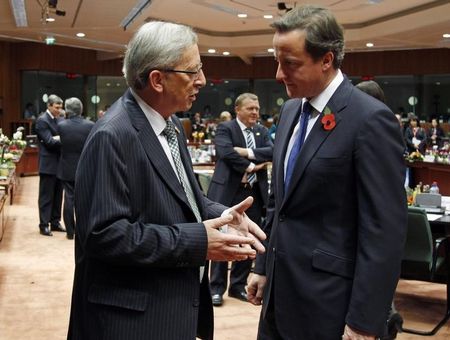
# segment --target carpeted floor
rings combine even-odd
[[[62,340],[66,338],[74,264],[73,251],[73,242],[66,239],[64,233],[54,233],[53,237],[39,236],[38,227],[37,194],[38,190],[38,177],[20,177],[20,183],[13,206],[7,206],[8,221],[3,239],[0,243],[0,340]],[[401,281],[396,299],[397,307],[406,320],[405,324],[410,327],[430,328],[439,317],[445,307],[445,286],[412,281]],[[215,340],[244,340],[255,339],[260,308],[226,297],[223,307],[215,308]],[[433,339],[445,340],[450,338],[450,323],[447,323]],[[402,340],[419,339],[423,337],[402,334],[397,338]]]

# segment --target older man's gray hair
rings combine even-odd
[[[73,97],[65,100],[65,110],[68,117],[79,116],[82,114],[83,110],[83,105],[80,99],[76,98],[77,97]]]
[[[149,73],[153,70],[157,69],[161,70],[174,68],[181,59],[186,49],[196,44],[198,40],[196,33],[189,27],[184,25],[168,22],[152,21],[143,25],[137,32],[129,43],[125,54],[123,71],[127,84],[132,88],[138,90],[143,89],[147,84]]]

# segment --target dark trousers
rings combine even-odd
[[[63,181],[64,193],[63,216],[64,224],[68,235],[73,235],[75,228],[74,205],[74,181]]]
[[[240,187],[232,202],[232,206],[240,202],[249,196],[254,196],[254,203],[246,212],[246,213],[250,219],[259,225],[261,224],[262,213],[264,204],[260,192],[259,188],[256,184],[253,188],[249,189]],[[247,280],[251,270],[252,260],[247,260],[243,261],[233,261],[230,274],[230,284],[229,291],[244,291],[247,284]],[[212,261],[211,264],[210,281],[211,293],[223,295],[227,288],[228,262],[218,262]]]
[[[57,225],[61,218],[62,194],[63,190],[61,181],[54,175],[44,174],[40,174],[39,189],[39,196],[38,200],[39,212],[40,223],[39,225],[41,228],[46,226],[50,223],[52,225]]]

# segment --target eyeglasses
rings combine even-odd
[[[186,70],[168,69],[162,69],[161,71],[165,72],[182,73],[188,74],[195,80],[199,78],[202,70],[202,63],[200,63],[200,64],[197,69],[198,70]]]

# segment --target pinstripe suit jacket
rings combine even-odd
[[[147,119],[128,90],[111,108],[106,116],[94,126],[83,150],[76,175],[75,202],[77,225],[75,252],[76,263],[68,339],[87,340],[195,339],[196,335],[204,339],[212,339],[213,329],[213,315],[207,275],[199,282],[199,267],[205,264],[207,248],[207,236],[203,224],[197,223],[183,190],[162,148]],[[209,201],[203,194],[195,179],[185,143],[186,139],[182,131],[179,136],[180,152],[203,219],[219,216],[226,207]],[[183,131],[178,120],[174,117],[175,124]]]

